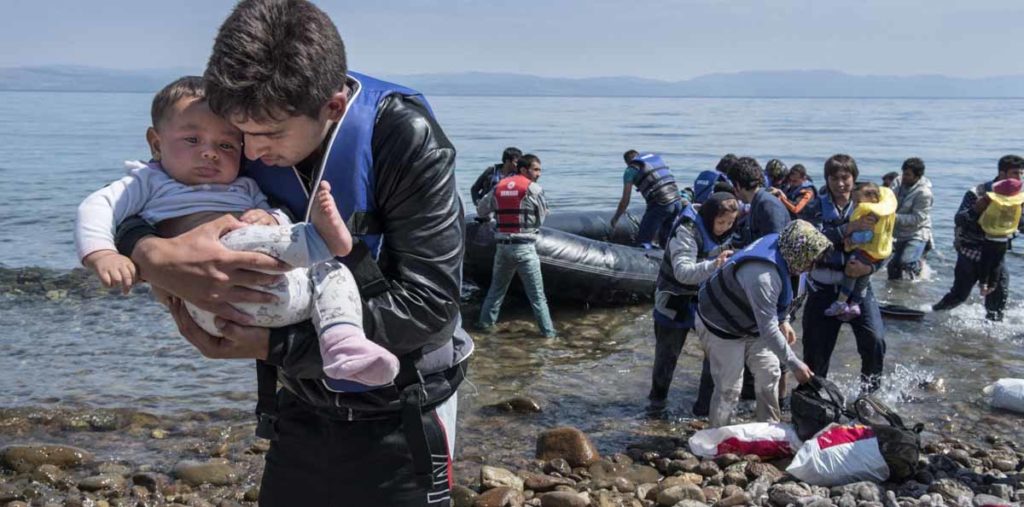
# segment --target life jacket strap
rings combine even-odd
[[[278,434],[276,428],[276,423],[278,418],[277,393],[277,368],[261,360],[256,360],[257,392],[258,398],[256,407],[257,425],[255,431],[256,436],[272,441],[277,440]]]
[[[352,273],[360,292],[360,296],[364,299],[369,299],[384,293],[390,289],[390,284],[381,271],[373,257],[366,243],[355,237],[351,253],[341,259]]]

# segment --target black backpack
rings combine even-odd
[[[905,425],[901,417],[889,407],[872,395],[862,395],[853,404],[853,416],[859,422],[872,428],[878,441],[880,451],[888,466],[890,473],[889,480],[901,481],[916,475],[921,450],[920,433],[923,429],[923,424],[917,424],[910,428]]]
[[[792,421],[798,436],[802,440],[808,440],[828,425],[839,422],[844,415],[850,416],[845,407],[845,398],[835,384],[824,378],[817,376],[812,376],[809,382],[799,385],[793,392],[791,398],[791,409]]]

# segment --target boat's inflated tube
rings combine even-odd
[[[610,214],[577,212],[552,214],[541,228],[536,247],[541,263],[547,297],[551,301],[575,300],[596,303],[621,303],[652,299],[660,263],[663,252],[659,249],[646,250],[609,241],[628,243],[636,233],[636,221],[623,219],[613,232],[609,225]],[[494,222],[478,222],[475,216],[468,216],[466,222],[466,251],[464,265],[464,277],[484,289],[489,285],[495,252]]]

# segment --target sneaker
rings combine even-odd
[[[840,320],[848,322],[860,317],[861,315],[861,309],[859,305],[855,303],[847,305],[847,310],[843,313],[837,316]]]
[[[1002,322],[1004,318],[1003,312],[1000,310],[993,311],[986,311],[986,319],[990,321],[997,322]]]
[[[845,313],[848,312],[848,305],[845,303],[837,300],[833,302],[831,306],[825,310],[824,315],[831,317],[836,317]]]

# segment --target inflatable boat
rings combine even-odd
[[[549,301],[582,301],[590,303],[618,303],[651,300],[663,252],[659,249],[646,250],[628,245],[635,236],[637,227],[635,215],[624,216],[613,231],[609,225],[611,213],[570,212],[550,215],[541,229],[536,246],[541,263],[546,293]],[[466,249],[464,265],[464,277],[484,289],[489,286],[495,250],[494,233],[494,221],[479,221],[475,215],[466,218]],[[518,290],[519,282],[513,282],[512,289]]]

